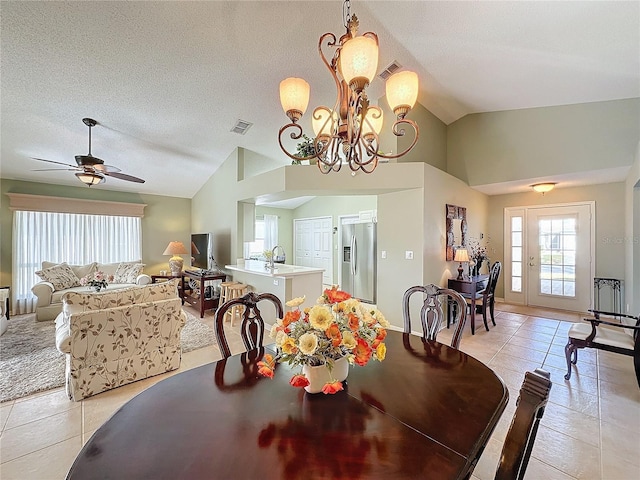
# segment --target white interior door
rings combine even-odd
[[[302,266],[315,267],[324,269],[323,276],[323,283],[329,285],[333,283],[333,278],[332,221],[332,217],[319,217],[307,219],[294,219],[295,255],[295,264]]]
[[[575,311],[585,311],[590,308],[593,280],[592,203],[560,206],[527,208],[525,268],[527,276],[527,305]]]

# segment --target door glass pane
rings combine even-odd
[[[520,292],[522,291],[521,278],[519,277],[512,277],[512,290],[515,292]]]
[[[522,232],[513,232],[512,235],[512,246],[517,247],[521,247],[522,245]]]
[[[518,259],[518,260],[522,258],[522,251],[521,247],[513,247],[512,250],[512,258],[514,259]]]
[[[515,277],[521,277],[522,273],[522,263],[520,262],[512,262],[512,275]]]
[[[565,217],[554,216],[539,220],[539,253],[540,293],[545,294],[575,297],[575,261],[576,239],[576,216]]]
[[[514,231],[522,231],[522,217],[516,216],[518,217],[512,217],[511,220],[511,230]]]

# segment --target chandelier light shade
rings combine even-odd
[[[163,253],[163,255],[173,255],[169,261],[169,267],[171,271],[172,276],[178,276],[182,274],[183,262],[183,258],[178,255],[188,254],[189,253],[183,243],[178,241],[171,241]]]
[[[534,189],[533,190],[544,195],[546,193],[550,191],[555,187],[556,183],[552,182],[546,182],[544,183],[540,183],[532,185],[530,186]]]
[[[292,122],[280,128],[278,140],[281,150],[297,163],[303,160],[317,159],[316,163],[321,172],[339,171],[344,163],[353,171],[361,170],[366,173],[374,172],[380,159],[396,159],[408,153],[416,145],[419,135],[417,123],[405,117],[416,102],[418,93],[418,75],[413,72],[400,72],[390,77],[387,82],[387,96],[395,116],[391,131],[396,136],[405,136],[405,126],[413,130],[413,138],[405,150],[396,154],[384,154],[379,143],[379,136],[383,126],[383,114],[379,106],[371,105],[365,90],[376,76],[378,65],[378,37],[373,31],[357,36],[359,23],[358,18],[350,13],[350,0],[345,0],[343,7],[345,34],[338,38],[334,33],[324,33],[318,41],[318,51],[323,62],[328,69],[336,86],[336,98],[333,107],[319,106],[313,110],[312,125],[315,136],[311,153],[305,156],[289,152],[283,144],[283,138],[287,135],[293,140],[300,140],[303,136],[303,130],[299,123],[308,106],[310,88],[307,82],[299,78],[288,78],[280,83],[280,97],[283,110]]]
[[[403,71],[393,75],[387,80],[386,87],[386,92],[387,100],[393,112],[397,115],[404,114],[413,108],[417,99],[419,85],[418,82],[418,77],[415,72],[407,71]]]
[[[105,182],[104,176],[98,173],[86,172],[79,172],[75,174],[78,179],[86,185],[90,187],[94,185],[100,184]]]
[[[306,111],[309,102],[310,90],[310,86],[304,79],[291,77],[284,80],[280,83],[280,98],[282,106],[284,110],[293,122],[297,121]]]
[[[346,42],[342,48],[339,59],[340,63],[340,70],[345,82],[355,90],[361,90],[371,83],[377,72],[378,58],[378,46],[377,37],[373,38],[368,36],[361,36],[350,39]]]

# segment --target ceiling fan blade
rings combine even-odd
[[[112,165],[101,164],[97,164],[92,167],[97,171],[104,173],[108,172],[110,173],[114,173],[121,172],[121,169]]]
[[[105,171],[103,172],[99,172],[102,173],[108,176],[128,181],[139,183],[145,183],[145,180],[129,175],[121,173],[115,172]]]
[[[80,169],[76,168],[63,169],[61,168],[53,168],[49,169],[38,169],[30,170],[35,172],[40,171],[77,171]]]
[[[33,157],[31,157],[32,159],[45,162],[57,164],[69,167],[76,169],[78,168],[77,166],[60,162],[51,160]]]

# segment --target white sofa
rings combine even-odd
[[[63,311],[56,317],[56,348],[66,355],[66,391],[71,400],[76,401],[130,383],[179,368],[181,360],[180,332],[186,321],[177,289],[177,280],[139,287],[133,287],[112,292],[90,293],[68,292],[63,299]]]
[[[37,298],[36,309],[36,317],[37,321],[53,320],[62,310],[62,297],[69,292],[91,292],[91,287],[79,285],[81,278],[99,271],[108,276],[112,275],[117,277],[106,288],[107,292],[137,285],[146,285],[151,283],[151,276],[141,273],[133,278],[128,278],[124,282],[122,276],[116,276],[119,270],[131,265],[139,265],[140,272],[143,266],[140,262],[122,262],[106,264],[102,264],[95,262],[85,265],[74,265],[58,264],[44,261],[42,265],[42,270],[36,273],[47,278],[47,273],[57,270],[64,270],[65,266],[69,267],[74,276],[68,275],[60,282],[42,281],[34,285],[31,290]]]

